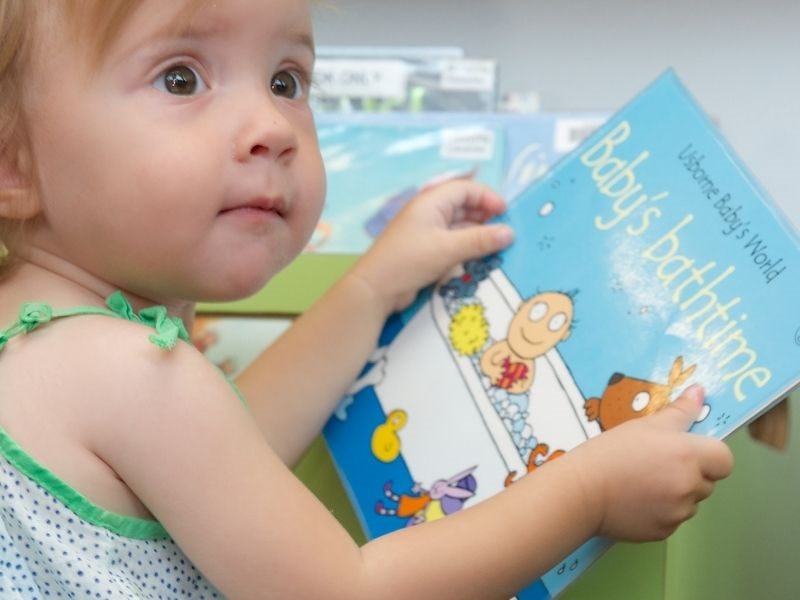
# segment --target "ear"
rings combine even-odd
[[[29,175],[32,171],[30,162],[27,157],[27,153],[19,152],[16,157],[0,157],[0,218],[19,220],[31,219],[39,214],[41,207],[38,194]]]

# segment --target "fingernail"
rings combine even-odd
[[[512,242],[514,237],[514,231],[510,226],[502,224],[496,226],[495,234],[495,238],[498,244],[502,246],[506,246]]]
[[[695,401],[699,404],[702,404],[704,399],[705,393],[704,388],[699,384],[695,383],[686,388],[684,392],[685,395],[693,396]]]

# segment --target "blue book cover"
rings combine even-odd
[[[467,263],[420,296],[413,307],[388,321],[377,351],[325,429],[325,438],[369,538],[443,517],[478,503],[602,431],[660,409],[692,383],[702,383],[708,396],[693,432],[722,438],[753,419],[796,387],[800,378],[800,288],[796,285],[800,260],[800,239],[671,71],[660,77],[543,177],[520,194],[503,217],[516,231],[515,244],[496,256]],[[559,594],[611,545],[610,540],[592,539],[519,594],[520,599],[547,599]]]
[[[502,137],[494,139],[499,150],[496,159],[502,157],[501,174],[491,170],[499,165],[494,161],[490,167],[492,185],[508,198],[512,199],[548,170],[557,161],[572,150],[590,134],[605,122],[609,114],[597,111],[560,111],[556,112],[514,113],[440,112],[408,113],[361,113],[323,114],[317,115],[317,123],[320,131],[323,153],[331,161],[335,155],[327,151],[327,146],[337,144],[337,138],[329,134],[332,128],[345,135],[348,130],[344,127],[374,127],[379,131],[388,126],[413,130],[420,127],[487,129],[502,132]],[[332,201],[337,202],[339,194],[334,188]],[[353,147],[346,139],[344,147]],[[488,173],[486,180],[490,181]]]
[[[449,179],[470,178],[498,188],[502,180],[505,142],[503,129],[483,123],[350,123],[340,119],[320,119],[317,129],[327,177],[328,190],[321,218],[307,250],[314,253],[355,255],[363,253],[401,207],[427,186]]]

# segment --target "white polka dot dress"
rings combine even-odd
[[[90,523],[67,506],[64,501],[18,470],[4,455],[0,461],[0,599],[86,598],[187,599],[223,598],[221,594],[209,583],[156,522],[115,515],[88,504],[84,506],[100,524]],[[121,525],[146,538],[127,537],[108,528]],[[106,527],[102,523],[103,513],[110,518]]]

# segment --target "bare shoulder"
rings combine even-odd
[[[188,343],[178,340],[171,349],[160,348],[150,340],[153,329],[145,325],[100,315],[90,315],[55,320],[11,340],[0,354],[0,381],[4,382],[3,399],[0,403],[0,418],[5,422],[18,423],[23,412],[52,416],[66,423],[84,439],[115,430],[124,423],[129,427],[147,414],[155,416],[160,409],[189,410],[206,401],[231,402],[241,404],[222,374]]]

